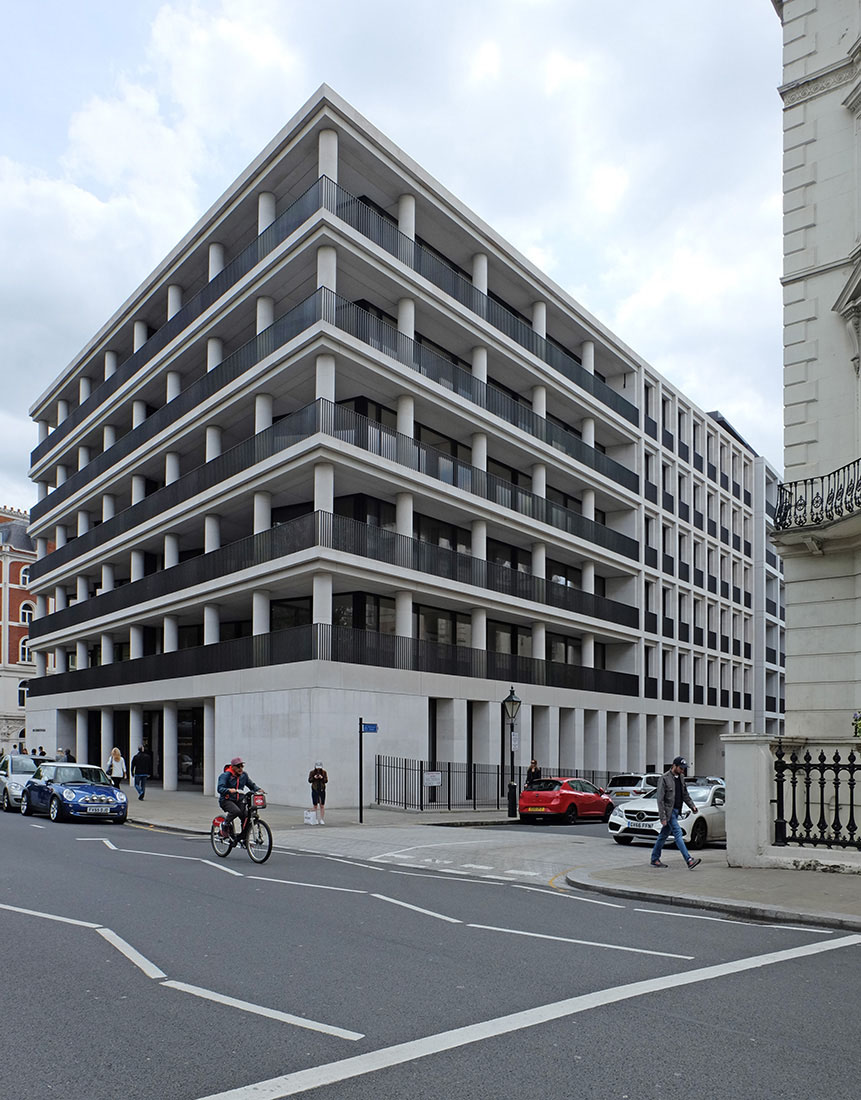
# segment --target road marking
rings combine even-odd
[[[398,906],[402,907],[451,923],[464,923],[455,918],[428,910],[384,895],[376,894],[372,894],[371,896]]]
[[[494,870],[494,867],[490,865],[479,865],[467,863],[461,865],[466,868],[478,870]]]
[[[180,982],[170,980],[160,983],[164,986],[191,994],[197,997],[313,1031],[352,1041],[356,1041],[365,1038],[363,1034],[347,1030],[251,1003],[223,995],[210,990]]]
[[[568,893],[562,893],[558,889],[551,886],[539,888],[521,884],[512,884],[513,888],[535,892],[539,892],[547,896],[552,896],[620,909],[627,908],[623,904],[607,902]]]
[[[440,868],[439,871],[441,874],[445,874],[466,876],[470,875],[468,871],[454,868]]]
[[[149,977],[155,979],[165,978],[166,974],[118,935],[110,929],[105,927],[97,927],[96,931],[130,961],[145,973]]]
[[[477,846],[483,844],[490,844],[499,843],[495,837],[493,840],[478,840],[474,839],[467,841],[450,841],[404,847],[400,849],[370,857],[372,861],[377,861],[392,857],[399,857],[402,853],[413,852],[426,849],[440,847],[450,847],[472,845]]]
[[[199,861],[205,865],[231,875],[239,877],[244,877],[242,872],[237,871],[227,866],[223,863],[218,863],[212,860],[206,859],[200,859]]]
[[[114,844],[106,838],[88,837],[77,837],[74,839],[78,842],[93,842],[102,843],[111,850],[118,850]]]
[[[48,913],[5,904],[0,904],[0,909],[59,922],[92,929],[97,929],[102,927],[96,923],[83,921]]]
[[[38,829],[42,829],[46,828],[45,826],[40,824],[30,822],[30,827]]]
[[[540,872],[529,871],[516,869],[509,869],[504,872],[507,875],[524,875],[532,877],[540,877]]]
[[[324,1065],[320,1065],[205,1097],[199,1100],[283,1100],[287,1097],[506,1034],[659,991],[674,991],[683,985],[691,985],[774,964],[793,961],[798,958],[861,943],[861,935],[852,935],[841,939],[747,958],[681,973],[676,972],[651,979],[598,991],[366,1053]]]
[[[691,961],[695,956],[684,955],[630,947],[607,943],[570,938],[528,931],[504,928],[479,924],[468,924],[467,927],[529,937],[556,941],[586,946],[603,948],[625,952]]]
[[[632,911],[646,914],[716,922],[768,928],[778,928],[786,930],[815,933],[825,935],[834,935],[834,930],[811,928],[781,924],[765,924],[760,921],[747,921],[736,918],[711,916],[687,913],[644,909],[636,908]]]
[[[385,869],[383,868],[370,867],[367,863],[319,853],[311,853],[329,861],[337,862],[366,869],[370,869],[382,871]]]
[[[368,890],[330,886],[289,880],[285,880],[259,875],[248,875],[249,879],[275,883],[332,891],[359,894],[367,894]]]

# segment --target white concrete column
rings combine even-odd
[[[167,290],[167,320],[170,320],[182,307],[182,299],[183,291],[181,286],[177,284],[169,284]]]
[[[83,404],[89,397],[92,391],[91,381],[89,377],[85,376],[81,376],[79,379],[79,404]]]
[[[41,618],[48,614],[48,597],[43,593],[37,595],[36,600],[36,619]]]
[[[594,520],[595,516],[595,491],[591,489],[584,489],[582,492],[582,514],[585,519]]]
[[[82,469],[90,462],[90,448],[82,445],[78,447],[77,458],[77,465],[78,471]]]
[[[115,373],[118,363],[118,357],[116,352],[111,350],[104,351],[104,378],[107,379]]]
[[[327,462],[319,462],[314,464],[314,511],[334,512],[334,465]]]
[[[56,466],[55,479],[55,485],[58,489],[67,480],[68,472],[65,464],[59,464]]]
[[[113,563],[106,562],[101,565],[101,592],[107,592],[112,590],[115,586],[115,576]]]
[[[223,244],[216,242],[209,243],[208,254],[208,277],[210,281],[223,270],[225,263],[225,253]]]
[[[413,340],[415,333],[415,302],[413,298],[408,297],[398,298],[397,321],[398,332]]]
[[[222,429],[219,425],[211,424],[206,426],[205,435],[205,461],[208,462],[220,456],[222,452]]]
[[[68,663],[67,652],[64,647],[56,647],[54,651],[54,658],[55,672],[58,674],[68,672]]]
[[[49,491],[49,487],[47,482],[43,480],[39,480],[37,483],[37,497],[39,501],[44,500],[47,496]]]
[[[57,427],[69,416],[69,402],[65,399],[58,399],[57,404]]]
[[[315,366],[316,370],[315,399],[323,399],[331,402],[335,402],[335,356],[327,354],[321,354],[316,357]]]
[[[141,399],[135,399],[132,404],[132,429],[136,428],[146,420],[147,414],[147,409],[146,402]]]
[[[594,374],[594,342],[588,340],[582,342],[580,351],[581,363],[584,369],[590,373]]]
[[[328,289],[334,292],[337,290],[336,280],[337,270],[337,255],[334,247],[326,245],[318,247],[316,255],[317,261],[317,285]]]
[[[77,514],[77,533],[79,537],[87,533],[90,528],[90,517],[88,512],[84,510],[79,510]]]
[[[332,625],[332,601],[333,579],[330,573],[315,573],[313,577],[312,598],[312,623]]]
[[[398,590],[395,595],[395,613],[396,617],[395,631],[398,636],[412,638],[413,600],[412,592]]]
[[[216,514],[207,514],[204,518],[204,552],[209,553],[220,548],[221,543],[220,536],[220,515]]]
[[[414,436],[414,410],[415,404],[414,399],[411,395],[405,394],[399,394],[397,400],[397,415],[396,426],[398,433],[411,438]]]
[[[44,651],[35,651],[34,655],[35,659],[37,677],[44,677],[47,673],[47,653]]]
[[[272,497],[270,492],[264,491],[255,491],[253,499],[253,533],[257,534],[271,528],[271,503]]]
[[[137,659],[143,657],[143,627],[140,625],[131,625],[129,629],[129,653],[130,659]]]
[[[594,668],[594,635],[590,633],[584,633],[581,638],[581,662],[583,667],[590,668]]]
[[[532,635],[532,650],[531,654],[533,659],[542,661],[546,660],[546,627],[544,621],[534,621],[531,625]]]
[[[259,296],[256,300],[256,332],[258,335],[271,326],[274,322],[274,299],[267,296]]]
[[[485,520],[481,519],[475,519],[471,525],[471,552],[472,556],[480,560],[486,560],[487,524]]]
[[[146,478],[142,475],[134,474],[131,480],[131,504],[134,505],[144,500],[146,495]]]
[[[276,199],[273,193],[264,191],[258,194],[258,233],[259,235],[275,221],[276,213]]]
[[[531,551],[531,570],[534,577],[541,579],[546,578],[546,545],[542,542],[537,542],[532,544]]]
[[[162,731],[163,735],[162,763],[163,791],[175,791],[177,787],[178,742],[177,731],[177,705],[173,702],[164,702],[163,709]]]
[[[49,432],[49,424],[47,420],[43,419],[36,420],[38,431],[38,443],[44,442],[48,438]]]
[[[273,398],[271,394],[265,393],[256,393],[255,398],[254,416],[255,418],[255,433],[259,433],[271,427],[273,422]]]
[[[100,642],[101,664],[104,665],[113,664],[115,657],[115,653],[113,637],[107,633],[103,633],[100,637]]]
[[[145,344],[149,337],[149,332],[147,323],[142,320],[135,320],[133,326],[133,351],[136,352]]]
[[[55,539],[54,539],[56,548],[59,548],[65,545],[68,537],[67,532],[67,528],[63,525],[57,525],[55,528]],[[45,552],[47,552],[47,539],[42,540],[45,544]]]
[[[88,759],[88,711],[84,708],[76,708],[75,735],[75,756],[77,761],[85,763]]]
[[[100,753],[101,759],[97,762],[104,768],[114,745],[114,718],[113,709],[109,707],[102,707],[101,712],[100,741]]]
[[[37,559],[40,560],[46,556],[48,552],[48,542],[47,538],[43,536],[38,536],[36,542]]]
[[[88,599],[88,578],[83,575],[78,575],[76,579],[76,602],[82,602]]]
[[[472,465],[477,469],[487,471],[487,460],[488,450],[486,433],[479,432],[473,434],[471,437]]]
[[[534,331],[542,338],[546,336],[546,303],[543,301],[535,301],[532,307],[532,326]]]
[[[104,522],[113,518],[116,511],[116,501],[114,495],[105,493],[102,497],[102,521]]]
[[[485,651],[487,647],[487,613],[485,608],[473,608],[471,611],[471,648]]]
[[[252,632],[254,636],[268,633],[270,629],[270,592],[263,590],[255,590],[252,594]]]
[[[171,568],[179,563],[179,540],[177,535],[173,533],[167,533],[164,537],[163,551],[164,569]]]
[[[595,422],[593,417],[584,417],[581,423],[581,437],[584,444],[590,447],[594,447],[595,441]]]
[[[486,254],[482,253],[475,253],[472,258],[472,281],[474,288],[484,294],[487,294],[488,284],[488,258]]]
[[[178,452],[168,451],[165,455],[165,485],[171,484],[179,479],[181,475],[180,464],[180,456]]]
[[[206,368],[207,372],[211,371],[221,363],[223,359],[223,339],[216,337],[208,337],[206,344]]]
[[[178,621],[176,616],[170,615],[163,616],[163,653],[176,652],[178,648]]]
[[[547,412],[547,390],[545,385],[539,385],[532,388],[531,394],[532,408],[534,413],[539,417],[546,418]]]
[[[594,562],[584,560],[582,564],[581,577],[582,591],[590,593],[594,593],[595,587],[595,567]]]
[[[406,193],[399,196],[398,203],[398,227],[400,232],[412,240],[415,240],[415,195]]]
[[[323,129],[318,136],[318,175],[327,177],[334,182],[338,183],[338,133],[331,129]]]
[[[56,585],[54,592],[54,607],[55,611],[65,610],[68,605],[68,597],[66,588],[61,585]]]
[[[76,648],[76,669],[81,670],[89,667],[89,657],[87,644],[86,640],[79,640],[75,642]]]
[[[487,382],[487,348],[482,346],[477,346],[472,349],[471,363],[473,376],[478,380],[483,382]]]
[[[103,450],[107,450],[115,444],[116,440],[116,426],[107,424],[103,428]]]
[[[206,604],[203,609],[204,613],[204,645],[214,644],[220,642],[220,610],[218,605],[210,604]]]
[[[130,757],[134,755],[143,744],[143,706],[140,704],[132,704],[129,708],[129,749]]]
[[[412,538],[414,533],[414,498],[412,492],[398,492],[396,496],[396,529],[398,534]]]
[[[133,549],[130,554],[130,582],[134,582],[143,578],[145,574],[145,558],[143,550]]]
[[[536,496],[542,497],[546,497],[546,465],[543,463],[538,463],[533,465],[531,469],[532,491]]]
[[[212,698],[204,700],[203,709],[203,792],[205,796],[211,796],[215,793],[217,777],[215,758],[215,702]]]

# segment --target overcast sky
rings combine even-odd
[[[90,337],[321,83],[326,82],[706,411],[719,408],[753,447],[782,471],[781,314],[781,182],[780,23],[769,0],[649,0],[366,0],[362,4],[315,0],[75,0],[2,1],[3,33],[0,43],[0,318],[0,503],[26,508],[36,499],[26,474],[36,434],[27,409]]]

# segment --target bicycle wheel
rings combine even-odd
[[[269,825],[258,819],[249,825],[246,835],[246,846],[249,857],[256,863],[262,864],[269,858],[272,848],[272,836]]]
[[[211,827],[210,839],[212,848],[217,856],[224,858],[230,853],[232,845],[229,839],[222,836],[220,832],[220,826],[214,823]]]

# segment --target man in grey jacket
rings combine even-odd
[[[687,805],[693,814],[699,813],[697,807],[688,794],[684,773],[687,767],[687,761],[679,755],[673,761],[671,768],[660,777],[656,792],[659,819],[662,826],[651,854],[651,867],[666,868],[660,857],[665,843],[672,831],[677,848],[686,862],[689,869],[696,867],[702,860],[691,856],[685,844],[681,827],[678,820],[683,805]]]

